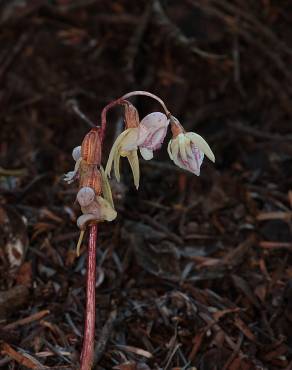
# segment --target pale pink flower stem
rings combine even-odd
[[[90,370],[92,366],[93,358],[94,354],[95,332],[95,325],[96,303],[95,296],[96,274],[96,252],[97,236],[98,228],[96,224],[89,227],[89,242],[87,254],[87,269],[86,292],[86,301],[85,324],[83,346],[81,356],[81,370]]]
[[[86,290],[86,300],[85,323],[83,344],[80,361],[81,362],[80,369],[83,370],[91,370],[93,361],[94,354],[95,332],[95,325],[96,303],[95,296],[96,274],[96,248],[98,232],[97,224],[89,226],[89,242],[87,254],[87,267]],[[110,103],[102,110],[101,119],[101,129],[100,127],[101,145],[102,145],[106,129],[106,115],[108,110],[119,104],[128,104],[124,99],[120,98]]]
[[[126,100],[130,97],[137,96],[137,95],[150,97],[159,102],[164,110],[167,117],[170,117],[171,115],[170,111],[167,108],[165,104],[162,99],[161,99],[157,96],[156,95],[146,91],[134,91],[124,95],[120,98],[116,100],[111,102],[106,106],[103,109],[101,115],[101,128],[100,130],[101,142],[103,142],[105,135],[107,120],[106,122],[106,117],[108,110],[109,110],[117,105],[121,105],[128,104],[130,103]]]
[[[95,326],[96,304],[95,296],[96,274],[96,248],[98,232],[97,224],[89,226],[89,241],[87,253],[87,266],[86,289],[86,300],[85,323],[83,343],[80,361],[80,370],[91,370],[94,354],[95,332]],[[106,129],[106,115],[108,110],[117,105],[126,103],[123,99],[119,99],[110,103],[102,110],[101,119],[100,135],[101,139],[101,145],[102,145]]]
[[[122,96],[121,99],[127,99],[130,97],[140,95],[147,96],[152,98],[159,102],[164,110],[166,115],[169,117],[171,114],[167,108],[165,104],[162,99],[161,99],[157,96],[156,95],[146,91],[134,91],[129,93],[128,93]]]

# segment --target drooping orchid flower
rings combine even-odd
[[[215,157],[210,147],[204,139],[199,135],[195,133],[191,132],[185,132],[183,128],[175,117],[171,116],[171,126],[173,137],[170,141],[168,145],[168,152],[171,159],[178,166],[193,173],[198,176],[200,175],[200,168],[204,158],[204,154],[213,162],[215,162]]]
[[[138,139],[137,144],[140,150],[141,155],[145,160],[149,160],[153,158],[153,151],[160,149],[167,132],[167,129],[169,124],[169,120],[166,115],[160,112],[153,112],[144,117],[140,123],[138,129]]]
[[[93,189],[89,187],[84,187],[79,190],[77,196],[77,200],[81,207],[82,213],[83,211],[83,216],[88,214],[92,215],[94,220],[98,222],[105,221],[111,221],[115,219],[117,215],[117,213],[113,208],[109,201],[98,195],[96,195]],[[79,221],[80,228],[82,229],[82,225]]]
[[[126,107],[125,118],[126,130],[119,135],[114,144],[110,153],[105,172],[109,177],[113,162],[114,164],[114,171],[117,181],[120,181],[120,157],[127,157],[133,173],[134,183],[138,190],[139,185],[139,180],[140,174],[137,150],[139,148],[141,154],[144,159],[149,160],[153,158],[153,151],[160,148],[166,135],[169,120],[165,114],[158,112],[154,112],[144,117],[140,123],[138,113],[135,107],[131,105]]]
[[[97,195],[94,190],[90,187],[85,186],[81,188],[77,194],[77,200],[80,205],[83,214],[77,218],[77,225],[81,231],[79,239],[76,250],[78,256],[79,254],[81,243],[83,239],[84,233],[86,228],[89,223],[97,223],[105,221],[113,221],[117,217],[117,213],[113,206],[111,193],[112,192],[108,193],[108,185],[106,184],[107,189],[103,191],[104,197]],[[103,178],[103,181],[107,181],[109,180]]]

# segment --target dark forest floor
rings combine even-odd
[[[254,369],[292,369],[292,269],[291,265],[292,147],[292,69],[291,1],[190,0],[176,1],[66,1],[29,0],[0,2],[0,105],[1,109],[0,172],[0,369],[38,368],[42,365],[54,369],[76,369],[82,344],[86,250],[85,243],[79,258],[74,254],[79,233],[75,223],[79,210],[75,202],[76,187],[65,185],[62,175],[73,167],[72,148],[79,144],[89,127],[79,112],[84,112],[88,120],[97,124],[102,107],[130,90],[148,90],[161,96],[188,130],[196,131],[207,139],[216,156],[216,165],[205,160],[200,178],[181,171],[169,160],[165,146],[151,162],[141,161],[142,175],[140,190],[136,193],[127,165],[123,163],[123,184],[113,183],[118,217],[114,223],[102,225],[98,248],[96,369],[144,370],[151,369],[245,370]],[[110,115],[112,129],[106,142],[107,150],[120,126],[118,111]],[[144,114],[158,108],[150,100],[139,98],[134,102]]]

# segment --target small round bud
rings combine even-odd
[[[92,203],[95,197],[95,194],[93,189],[89,187],[82,187],[77,194],[77,200],[79,203],[81,207],[85,207]]]

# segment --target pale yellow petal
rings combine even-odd
[[[111,189],[109,181],[102,166],[100,168],[102,179],[102,192],[105,199],[111,204],[112,208],[114,208],[114,206]]]
[[[192,157],[193,155],[193,154],[191,146],[191,141],[187,136],[186,138],[186,143],[185,148],[186,146],[186,152],[188,157]]]
[[[177,158],[179,151],[179,143],[177,138],[173,139],[172,138],[171,148],[173,160],[176,158]]]
[[[81,230],[78,242],[76,248],[76,253],[78,257],[80,254],[80,249],[82,242],[85,232],[85,230]]]
[[[170,140],[168,144],[167,150],[169,155],[170,159],[173,160],[172,149],[171,150],[172,140]]]
[[[128,133],[130,129],[127,129],[120,134],[115,141],[111,149],[108,159],[106,167],[105,172],[108,177],[110,177],[111,167],[112,169],[112,164],[114,159],[115,153],[119,151],[121,144],[121,143],[124,138]]]
[[[120,151],[117,151],[114,157],[114,170],[115,176],[117,181],[120,182]]]
[[[115,211],[111,205],[107,200],[100,196],[97,196],[96,199],[100,206],[101,221],[102,220],[109,221],[113,221],[117,216],[117,212]]]
[[[175,164],[176,165],[181,168],[186,168],[181,164],[183,163],[178,160],[178,156],[174,156],[173,159],[173,160]]]
[[[183,161],[187,161],[186,146],[186,139],[183,133],[178,135],[179,149],[181,157]]]
[[[127,134],[123,139],[121,143],[121,150],[123,151],[127,151],[136,150],[137,148],[138,132],[138,128],[131,128],[125,131],[127,131]]]
[[[145,148],[141,147],[143,148],[139,148],[141,154],[143,158],[143,159],[147,160],[151,160],[153,157],[153,151],[147,148]]]
[[[127,157],[131,167],[133,175],[135,187],[136,187],[137,190],[139,187],[140,172],[139,165],[139,161],[138,157],[137,150],[134,150],[129,153],[128,157]]]
[[[189,132],[185,134],[185,135],[190,138],[193,143],[209,158],[212,162],[215,162],[215,157],[210,147],[203,137],[197,134],[192,132]]]

